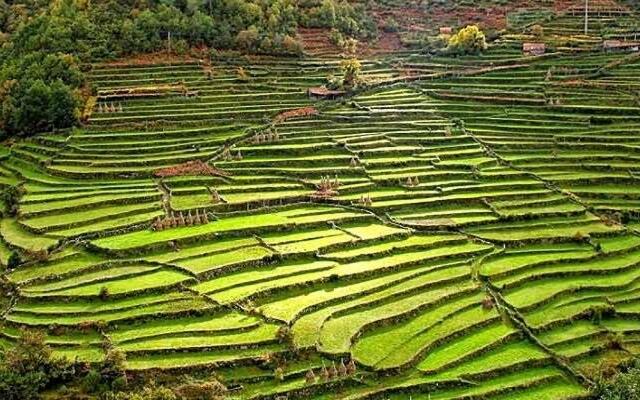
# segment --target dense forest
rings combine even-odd
[[[0,0],[0,59],[5,60],[0,71],[0,134],[5,135],[26,134],[71,127],[82,119],[85,102],[92,90],[84,76],[90,62],[145,53],[167,51],[183,54],[195,48],[205,51],[236,50],[248,53],[296,56],[301,54],[302,44],[295,38],[298,26],[332,28],[345,37],[366,38],[375,35],[375,25],[360,6],[334,0],[310,0],[299,3],[292,0],[178,0],[174,1],[58,0],[50,2],[36,0],[8,3]]]

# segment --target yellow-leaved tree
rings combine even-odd
[[[460,30],[449,39],[447,51],[453,54],[476,54],[484,51],[487,47],[485,35],[476,25],[470,25]]]
[[[355,58],[344,60],[341,63],[341,67],[343,74],[343,86],[346,88],[352,88],[356,86],[359,82],[360,77],[359,77],[361,69],[361,64],[359,60]]]

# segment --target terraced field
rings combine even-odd
[[[330,58],[276,59],[230,59],[206,64],[94,65],[92,79],[99,89],[94,113],[84,129],[37,136],[1,150],[0,184],[17,189],[15,216],[7,213],[0,223],[0,262],[6,266],[15,252],[26,262],[4,274],[15,293],[1,314],[0,345],[10,347],[22,327],[43,329],[54,352],[94,363],[103,359],[105,342],[125,351],[130,371],[213,369],[233,398],[394,399],[572,399],[588,397],[597,363],[618,363],[640,354],[640,103],[638,97],[639,55],[588,51],[570,55],[562,48],[541,57],[523,56],[515,37],[496,42],[482,57],[431,57],[405,52],[363,61],[363,76],[369,88],[339,101],[310,99],[306,89],[323,84],[327,75],[339,73],[339,60]],[[549,21],[549,35],[565,35],[577,23],[569,13]],[[604,37],[594,34],[581,43],[600,43]]]

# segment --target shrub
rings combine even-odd
[[[112,347],[107,350],[104,361],[103,361],[100,372],[101,378],[104,382],[119,388],[123,387],[123,383],[126,384],[126,381],[122,382],[126,378],[125,371],[126,357],[125,353],[118,349]]]
[[[43,372],[32,372],[24,374],[18,373],[4,369],[0,369],[0,397],[4,400],[34,400],[39,399],[39,392],[45,388],[49,380]]]
[[[544,34],[544,29],[541,25],[537,24],[534,24],[530,29],[531,34],[538,39],[542,38]]]
[[[338,29],[333,28],[330,33],[329,35],[329,39],[331,43],[337,46],[341,46],[344,39],[344,38],[342,34]]]
[[[117,393],[109,392],[105,393],[104,400],[177,400],[177,398],[173,391],[165,387],[152,385],[150,386],[145,386],[141,391],[131,392],[115,392]]]
[[[399,25],[397,21],[392,17],[388,17],[385,21],[384,23],[383,30],[386,32],[397,32],[399,29]]]
[[[246,71],[243,67],[238,67],[236,71],[237,80],[240,82],[246,82],[250,81],[250,77]]]
[[[5,215],[10,216],[16,216],[18,212],[19,208],[19,200],[25,190],[20,186],[9,186],[1,192],[0,197],[4,205],[3,211]],[[1,99],[1,93],[0,96]]]
[[[221,400],[227,391],[226,387],[216,380],[202,383],[189,383],[178,386],[173,390],[179,399],[190,400]]]
[[[175,54],[180,55],[186,55],[189,50],[189,45],[187,41],[183,39],[178,39],[180,40],[177,40],[173,43],[172,50]]]
[[[340,47],[341,47],[343,52],[350,55],[354,55],[357,51],[358,44],[359,42],[355,39],[351,38],[347,38],[340,43]]]
[[[440,51],[447,46],[450,36],[445,34],[443,34],[433,37],[434,36],[429,36],[421,40],[420,43],[423,48],[425,52],[436,53]]]
[[[80,386],[88,393],[96,393],[102,391],[101,388],[102,383],[101,376],[99,372],[94,370],[90,370],[80,383]]]
[[[13,251],[12,251],[8,259],[7,264],[8,269],[14,269],[18,267],[22,262],[20,255],[15,250]]]
[[[580,231],[576,231],[573,237],[574,241],[579,242],[584,242],[587,238],[588,240],[588,236],[586,236]]]
[[[284,371],[282,367],[277,367],[274,371],[274,377],[276,381],[283,381],[284,379]]]
[[[600,380],[598,383],[599,400],[640,400],[640,369],[637,361],[636,364],[627,370],[616,375],[610,380]]]
[[[99,298],[104,301],[108,299],[109,297],[109,291],[107,287],[106,286],[102,286],[100,289],[99,294]]]
[[[285,35],[282,40],[281,47],[285,53],[297,55],[302,54],[303,50],[303,45],[293,37],[289,35]]]

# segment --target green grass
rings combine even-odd
[[[532,306],[554,296],[564,292],[569,292],[588,289],[594,289],[609,290],[609,288],[617,288],[630,284],[640,277],[640,272],[635,267],[633,269],[609,275],[604,280],[602,275],[582,275],[577,277],[557,278],[553,278],[543,279],[524,284],[508,292],[505,299],[514,306],[519,308]]]
[[[27,313],[19,311],[14,312],[8,315],[6,319],[13,322],[29,326],[34,325],[49,325],[53,324],[68,325],[77,325],[90,322],[111,322],[146,317],[169,316],[175,314],[206,310],[213,307],[209,302],[199,298],[172,299],[168,296],[169,301],[129,308],[120,310],[116,309],[107,309],[98,311],[94,313],[90,312],[74,314],[72,312],[68,313]],[[32,311],[31,307],[24,307],[25,310]]]
[[[108,332],[108,336],[114,343],[120,343],[152,337],[176,334],[225,331],[229,331],[249,328],[257,326],[260,320],[256,317],[252,317],[237,313],[230,312],[214,315],[209,315],[201,317],[189,317],[163,321],[165,320],[151,321],[142,324],[128,325],[119,325],[116,330]]]
[[[16,220],[4,218],[0,222],[0,234],[4,240],[13,246],[27,250],[36,251],[46,250],[55,246],[58,242],[56,239],[41,235],[36,235],[29,232],[23,228]]]
[[[632,351],[638,351],[640,303],[639,236],[626,227],[638,229],[640,159],[635,152],[640,121],[632,95],[640,69],[637,60],[609,69],[606,77],[590,75],[620,55],[586,52],[535,59],[521,56],[522,37],[506,30],[502,43],[493,43],[481,56],[429,57],[411,50],[362,60],[364,79],[397,79],[424,73],[430,79],[368,89],[349,100],[317,102],[320,114],[272,123],[276,113],[316,102],[304,93],[339,71],[339,58],[225,57],[224,63],[213,60],[215,76],[207,80],[198,62],[130,66],[96,65],[90,74],[99,90],[179,82],[198,92],[197,99],[177,95],[122,99],[122,113],[96,112],[82,128],[18,140],[0,153],[0,184],[24,184],[17,217],[6,214],[0,225],[0,262],[6,265],[12,250],[18,250],[24,262],[3,274],[16,287],[15,302],[0,304],[6,311],[0,337],[0,348],[13,347],[21,326],[42,328],[54,352],[98,363],[104,356],[104,339],[126,352],[129,370],[169,369],[177,377],[210,365],[226,384],[239,383],[243,388],[228,394],[234,400],[278,397],[326,399],[572,399],[587,396],[587,390],[556,366],[556,361],[494,307],[487,307],[488,285],[519,311],[534,335],[582,370],[614,354],[600,348],[612,332]],[[208,214],[210,223],[152,231],[147,224],[164,213],[163,207]],[[229,176],[186,175],[159,179],[154,170],[197,159],[225,170]],[[357,361],[357,376],[306,385],[305,375],[311,367],[315,373],[341,359]],[[541,22],[548,32],[579,31],[576,17]],[[341,182],[334,197],[310,197],[324,177]],[[605,223],[598,217],[620,211],[626,226]],[[267,128],[279,136],[256,144],[255,134]],[[24,250],[53,249],[60,239],[65,246],[47,257]],[[379,6],[385,15],[393,7],[406,7],[394,0]],[[401,28],[401,40],[418,42],[419,37]],[[236,79],[239,65],[251,76],[247,83]],[[591,321],[596,309],[607,309],[598,325]],[[590,38],[573,38],[575,45],[598,44]],[[221,153],[227,148],[242,159],[225,160]],[[209,193],[215,187],[223,201],[214,204]],[[276,367],[283,368],[284,380],[275,379]],[[550,44],[566,45],[549,33]],[[561,104],[542,104],[553,96]]]
[[[208,272],[237,264],[251,262],[256,262],[272,254],[270,250],[264,247],[258,246],[251,246],[242,248],[204,256],[200,257],[195,257],[171,261],[171,263],[178,266],[186,269],[196,274]]]
[[[129,355],[127,358],[127,368],[133,370],[166,369],[206,365],[215,365],[220,363],[241,361],[246,360],[258,359],[265,354],[272,352],[277,352],[283,350],[282,346],[274,345],[254,348],[240,349],[236,348],[230,349],[223,349],[212,351],[183,352],[149,355]]]
[[[399,250],[409,249],[413,247],[424,247],[436,245],[441,243],[459,241],[462,237],[454,235],[431,235],[427,236],[415,235],[405,239],[377,244],[373,244],[356,248],[331,252],[324,254],[325,257],[336,259],[346,259],[355,258],[361,256],[371,256]]]
[[[25,281],[53,276],[60,276],[69,273],[81,271],[84,269],[90,268],[106,260],[98,255],[83,253],[77,254],[32,266],[22,266],[6,275],[11,281],[20,283]]]
[[[358,213],[324,207],[312,208],[304,208],[245,216],[238,216],[221,219],[210,223],[193,227],[180,227],[157,232],[149,231],[138,231],[92,241],[96,246],[111,250],[126,250],[174,240],[178,240],[247,229],[256,229],[291,224],[307,224],[321,221],[334,220],[350,217],[358,217]],[[320,215],[314,214],[305,216],[304,211],[321,212],[325,213]]]
[[[489,348],[493,345],[500,345],[502,341],[517,332],[514,328],[505,325],[501,323],[496,323],[454,340],[428,353],[418,366],[423,371],[436,371],[445,368],[451,364],[474,355],[475,353]]]
[[[323,351],[330,353],[344,353],[349,350],[352,338],[362,329],[375,322],[409,315],[431,303],[435,302],[443,297],[455,295],[461,289],[465,288],[464,283],[459,286],[453,285],[437,290],[426,291],[417,295],[403,297],[396,300],[392,299],[380,305],[355,310],[345,315],[335,314],[323,324],[319,337],[320,345]],[[457,269],[441,270],[431,274],[424,275],[409,282],[410,285],[433,283],[443,280],[466,275],[468,269],[464,266]]]
[[[105,281],[122,277],[130,277],[133,279],[139,275],[152,272],[160,267],[147,265],[129,265],[110,268],[105,268],[95,271],[52,282],[33,284],[23,287],[24,293],[38,293],[56,291],[73,287],[79,286],[98,281]]]
[[[195,335],[188,332],[184,333],[177,333],[173,336],[160,337],[156,338],[142,338],[121,343],[117,346],[125,352],[132,352],[185,349],[203,348],[210,349],[218,347],[225,348],[231,348],[249,345],[272,342],[276,341],[276,334],[278,326],[274,325],[264,324],[251,329],[234,333],[221,333],[217,334],[213,332],[202,333]]]
[[[440,341],[445,339],[451,335],[459,334],[479,324],[487,323],[498,318],[496,311],[484,311],[481,306],[477,304],[473,307],[469,304],[451,302],[433,312],[427,312],[410,321],[405,325],[400,325],[395,333],[384,332],[388,335],[397,335],[398,339],[394,340],[395,346],[388,345],[387,350],[382,350],[384,346],[383,342],[388,340],[388,336],[372,338],[368,343],[376,349],[377,357],[372,363],[378,369],[386,369],[399,367],[413,361],[423,353],[428,351]],[[367,353],[366,345],[356,350],[356,356]],[[421,325],[417,330],[416,325]],[[463,307],[470,307],[468,310]],[[407,331],[412,332],[407,335]]]
[[[25,294],[32,297],[45,296],[68,296],[72,297],[93,296],[98,296],[105,287],[110,295],[119,295],[136,292],[144,290],[161,288],[170,286],[193,279],[191,277],[183,273],[177,271],[165,269],[157,269],[151,272],[136,276],[135,279],[125,278],[114,279],[102,282],[83,285],[66,289],[54,290],[46,292],[26,292]]]
[[[439,378],[453,378],[467,376],[484,373],[494,370],[513,367],[519,364],[526,364],[550,358],[551,357],[535,345],[525,341],[516,341],[499,347],[489,352],[482,354],[475,358],[469,361],[439,373]]]

